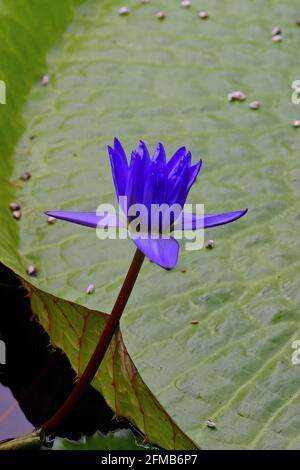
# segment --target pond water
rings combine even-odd
[[[33,431],[34,427],[27,419],[24,414],[19,405],[18,401],[13,397],[12,393],[9,388],[4,386],[0,384],[0,441],[13,437],[17,437]]]
[[[19,436],[41,426],[59,407],[68,396],[73,386],[76,376],[67,358],[61,350],[49,346],[49,338],[39,323],[33,318],[27,293],[20,285],[18,278],[7,269],[0,265],[0,290],[2,309],[0,317],[0,340],[6,345],[6,365],[1,365],[0,376],[0,441],[9,438]],[[56,431],[55,435],[78,439],[82,434],[91,435],[97,430],[105,432],[119,428],[133,428],[127,420],[112,420],[113,413],[100,394],[93,387],[89,387],[85,395],[74,411]]]

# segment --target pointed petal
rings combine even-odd
[[[143,200],[143,196],[145,173],[144,174],[145,168],[141,156],[135,149],[131,154],[131,158],[126,187],[127,205],[127,209],[126,214],[130,207],[134,204],[140,204]]]
[[[178,149],[167,163],[166,167],[167,169],[167,173],[170,174],[170,173],[175,167],[181,159],[186,153],[186,147],[182,147]]]
[[[128,173],[128,167],[127,160],[122,157],[120,153],[116,152],[112,147],[108,146],[108,152],[110,159],[111,169],[117,197],[118,198],[125,195],[126,188],[126,184]]]
[[[93,228],[110,227],[122,227],[126,226],[122,223],[117,214],[107,212],[98,214],[95,212],[86,212],[64,211],[46,211],[45,214],[54,218]]]
[[[139,249],[152,261],[162,267],[167,268],[174,268],[176,265],[178,260],[179,246],[178,242],[173,238],[161,239],[141,238],[132,238],[132,240]]]
[[[187,190],[188,193],[190,189],[194,183],[200,171],[202,164],[202,160],[201,160],[189,168],[189,180]]]
[[[183,219],[181,222],[175,223],[174,230],[195,230],[203,228],[208,228],[217,226],[227,224],[239,219],[247,213],[248,209],[244,209],[242,210],[218,214],[206,214],[202,215],[183,212]]]
[[[177,170],[175,169],[172,177],[168,178],[168,184],[167,197],[166,201],[170,206],[173,204],[179,204],[183,208],[187,197],[188,191],[187,186],[189,178],[189,168],[182,162],[177,166]],[[179,165],[183,167],[179,169]]]
[[[151,205],[153,202],[155,197],[156,179],[156,175],[153,171],[149,171],[147,175],[144,183],[143,194],[143,203],[147,208],[150,214],[151,209]]]
[[[153,161],[155,161],[159,164],[157,165],[165,165],[166,161],[166,155],[165,150],[162,144],[160,142],[157,146],[153,156]]]
[[[140,139],[139,146],[139,151],[143,159],[146,160],[147,163],[149,163],[151,159],[150,156],[148,149],[145,143],[141,140]]]
[[[128,164],[126,154],[123,147],[120,142],[117,138],[114,138],[114,147],[116,154],[117,152],[119,156],[122,161],[122,163],[123,165],[128,167]]]
[[[202,165],[202,160],[199,161],[199,162],[192,166],[186,167],[184,167],[183,172],[183,180],[181,190],[177,197],[177,202],[183,207],[185,203],[188,196],[190,190],[198,175]],[[191,158],[191,153],[190,156]]]

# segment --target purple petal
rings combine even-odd
[[[191,165],[192,159],[192,155],[190,151],[189,150],[186,154],[185,158],[186,166],[190,167]]]
[[[151,209],[151,205],[153,202],[155,197],[156,181],[157,180],[156,175],[153,171],[149,171],[147,175],[144,183],[143,196],[143,203],[147,208],[150,214]]]
[[[170,174],[170,173],[175,167],[181,159],[186,153],[186,147],[182,147],[178,149],[167,163],[166,167],[167,169],[167,173]]]
[[[64,211],[46,211],[45,214],[54,218],[93,228],[110,227],[122,227],[126,226],[119,219],[117,214],[107,212],[98,214],[95,212],[86,212]]]
[[[189,168],[189,180],[187,190],[188,193],[190,189],[194,183],[200,171],[202,164],[202,160],[199,161],[199,162]]]
[[[140,251],[141,251],[152,261],[160,266],[164,268],[174,268],[176,265],[178,260],[179,246],[178,242],[173,238],[161,239],[141,238],[132,238],[132,240]]]
[[[189,192],[198,175],[202,165],[202,159],[196,164],[192,166],[188,164],[184,165],[182,170],[181,189],[175,197],[176,202],[180,204],[183,207],[186,201]],[[184,158],[190,163],[191,159],[191,155],[189,151]],[[178,172],[180,170],[179,166],[182,164],[180,162],[178,166]],[[175,175],[176,168],[174,172]]]
[[[157,165],[165,165],[166,161],[166,155],[165,150],[162,144],[160,142],[157,146],[153,156],[153,161],[155,161],[159,164]]]
[[[183,208],[186,200],[187,194],[187,185],[189,178],[188,171],[189,173],[189,168],[185,165],[183,159],[173,172],[173,176],[168,179],[168,188],[166,201],[170,206],[173,204],[179,204]]]
[[[115,150],[108,146],[108,152],[110,159],[111,169],[117,197],[118,198],[125,195],[127,178],[128,172],[128,168],[127,159],[125,163],[123,158]]]
[[[142,203],[143,195],[143,189],[145,176],[144,175],[144,162],[141,157],[139,153],[133,150],[131,158],[130,173],[130,177],[128,180],[130,183],[126,189],[126,194],[128,198],[128,203],[129,205]]]
[[[144,163],[142,160],[141,156],[137,151],[133,151],[131,155],[131,159],[126,188],[127,204],[127,209],[126,213],[133,204],[137,204],[142,203],[143,197],[144,173]]]
[[[166,202],[166,196],[168,187],[167,184],[167,179],[163,171],[157,173],[157,181],[156,192],[157,192],[155,200],[158,204],[162,204]]]
[[[119,156],[120,160],[122,160],[122,165],[125,165],[123,166],[128,167],[128,164],[126,154],[123,147],[120,142],[117,138],[114,138],[114,147],[115,151]]]
[[[144,160],[145,160],[149,163],[151,159],[150,160],[150,155],[147,147],[145,143],[141,140],[140,139],[139,146],[139,152]]]
[[[248,209],[244,209],[238,211],[230,212],[219,214],[204,214],[204,215],[188,213],[183,213],[183,220],[175,225],[174,230],[195,230],[203,228],[208,228],[226,224],[230,223],[242,217],[247,213]]]

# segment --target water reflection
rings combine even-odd
[[[6,439],[13,437],[18,437],[29,432],[33,431],[34,427],[26,418],[20,407],[18,403],[11,393],[10,389],[0,384],[0,441]]]

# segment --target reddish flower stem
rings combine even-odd
[[[101,335],[95,350],[86,367],[83,373],[79,378],[71,393],[66,400],[54,415],[47,420],[41,427],[43,431],[49,433],[56,429],[68,416],[73,410],[86,391],[94,377],[103,359],[111,341],[119,325],[119,322],[137,278],[145,257],[143,253],[137,249],[125,279],[108,320]]]

